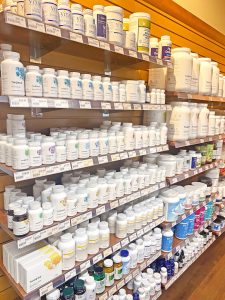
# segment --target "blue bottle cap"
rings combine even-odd
[[[129,255],[129,251],[127,250],[121,250],[120,252],[120,256],[123,257],[128,257]]]

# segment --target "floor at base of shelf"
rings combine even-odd
[[[223,234],[208,248],[206,252],[202,254],[190,268],[167,290],[162,292],[162,296],[157,300],[197,300],[195,299],[204,300],[218,300],[225,299],[225,290],[224,286],[225,270],[225,234]]]

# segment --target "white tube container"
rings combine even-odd
[[[190,54],[191,50],[188,48],[175,48],[172,53],[174,65],[175,86],[175,91],[178,92],[183,92],[187,93],[191,91],[191,87],[192,69],[192,60],[193,60]]]
[[[200,65],[199,78],[199,94],[205,95],[209,95],[211,94],[212,76],[212,70],[211,59],[209,58],[199,58]]]
[[[129,20],[129,31],[134,32],[136,37],[136,41],[137,51],[142,53],[146,53],[149,54],[149,45],[151,18],[149,14],[144,12],[138,12],[130,15]]]
[[[123,40],[123,10],[121,7],[117,6],[106,6],[104,9],[107,19],[107,31],[108,41],[119,46],[122,46]]]
[[[191,53],[190,55],[192,56],[193,60],[192,66],[192,70],[191,87],[191,93],[198,94],[199,82],[199,65],[198,54],[196,53]]]

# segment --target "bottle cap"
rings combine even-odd
[[[127,250],[121,250],[120,252],[120,256],[123,257],[128,257],[129,255],[129,251]]]
[[[67,287],[63,289],[63,295],[66,300],[68,297],[68,300],[71,296],[71,300],[74,295],[74,289],[70,287]]]
[[[111,259],[108,259],[104,260],[104,266],[107,267],[112,267],[113,265],[113,261]]]

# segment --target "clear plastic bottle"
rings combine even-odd
[[[72,19],[72,31],[73,31],[80,34],[84,34],[84,17],[82,9],[82,6],[79,4],[73,4],[71,5]]]
[[[52,68],[44,68],[43,71],[44,72],[43,77],[43,96],[46,97],[53,98],[57,98],[57,89],[58,87],[57,78],[55,74],[55,70]]]
[[[62,29],[71,30],[72,28],[72,23],[71,10],[69,2],[69,0],[59,0],[58,3],[58,7],[59,23],[59,27]]]
[[[101,40],[106,41],[107,39],[107,19],[106,14],[104,11],[104,6],[102,5],[94,5],[93,8],[93,15],[95,23],[96,29],[96,37]]]
[[[1,83],[2,95],[7,95],[24,96],[25,94],[25,74],[23,64],[19,61],[20,59],[20,54],[16,52],[8,51],[4,51],[3,54],[4,59],[1,64]]]
[[[83,11],[84,17],[84,33],[86,36],[95,38],[96,36],[96,30],[95,21],[93,15],[93,11],[90,9],[86,9]]]
[[[28,96],[33,97],[31,96],[37,97],[41,97],[42,95],[42,75],[40,74],[40,70],[38,66],[30,65],[29,64],[26,68],[25,84],[25,88],[26,96]]]

